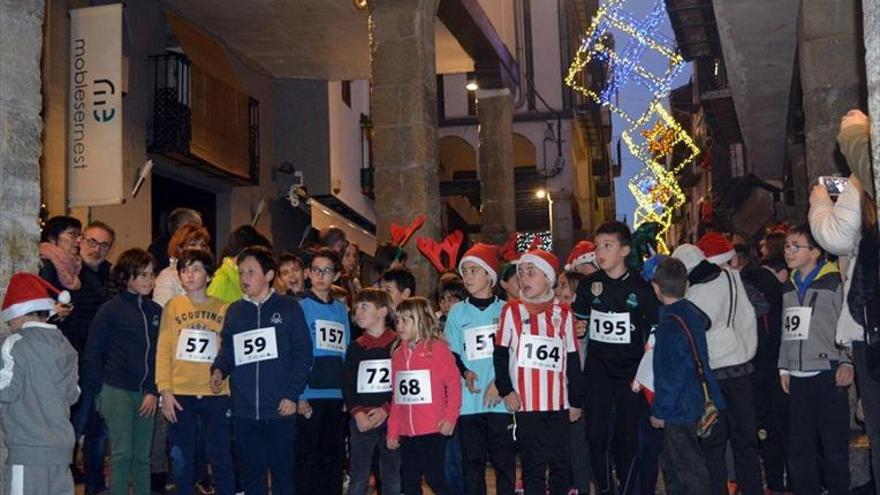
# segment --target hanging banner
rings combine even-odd
[[[68,115],[68,147],[69,207],[75,207],[120,204],[123,200],[122,112],[122,3],[70,10],[71,31],[70,46],[70,91]]]

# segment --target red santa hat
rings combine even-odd
[[[714,264],[719,265],[729,262],[736,253],[732,244],[723,234],[716,232],[709,232],[700,238],[696,246],[702,251],[708,261]]]
[[[577,243],[570,254],[564,267],[566,271],[574,270],[579,266],[590,263],[595,263],[595,246],[592,242],[584,240]]]
[[[467,262],[475,263],[482,268],[488,273],[493,285],[497,284],[498,273],[500,266],[499,252],[497,246],[483,243],[475,243],[464,255],[460,261],[458,267],[459,271],[461,271],[463,264]]]
[[[2,306],[2,319],[7,322],[13,319],[33,312],[44,311],[54,312],[56,301],[53,296],[58,296],[58,302],[65,304],[70,303],[70,294],[66,291],[60,291],[42,278],[31,273],[15,273],[10,280]]]
[[[557,274],[559,270],[559,261],[556,256],[546,251],[539,249],[532,249],[520,256],[519,265],[531,263],[543,272],[547,276],[552,287],[555,283]]]

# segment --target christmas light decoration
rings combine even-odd
[[[655,222],[659,225],[658,250],[662,253],[668,251],[662,235],[671,227],[672,212],[684,203],[685,197],[676,179],[676,174],[695,159],[699,151],[690,136],[672,117],[661,103],[669,94],[672,82],[684,67],[684,61],[671,40],[659,32],[660,23],[667,14],[664,2],[657,0],[647,15],[641,20],[623,8],[628,0],[607,0],[600,5],[570,67],[565,81],[570,87],[599,104],[607,106],[628,124],[621,136],[631,154],[645,164],[629,181],[628,186],[637,203],[634,219],[635,227],[647,222]],[[646,90],[650,96],[647,106],[640,112],[628,111],[617,104],[617,96],[623,88],[632,87],[632,82]],[[602,63],[605,67],[602,81],[592,80],[598,75],[593,63]],[[615,45],[626,46],[622,51],[616,51]]]
[[[548,252],[552,252],[553,243],[552,240],[552,233],[549,231],[545,231],[541,232],[529,232],[517,233],[516,240],[516,250],[519,252],[526,252],[532,247],[536,237],[539,237],[538,244],[539,248]]]

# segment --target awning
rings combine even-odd
[[[244,89],[238,78],[233,65],[224,46],[215,39],[202,31],[197,27],[171,12],[166,10],[166,17],[169,24],[182,49],[193,65],[244,93]]]
[[[336,227],[342,229],[346,234],[348,240],[357,244],[362,252],[371,256],[375,253],[376,247],[376,237],[344,217],[333,211],[312,197],[309,204],[311,209],[311,220],[312,228],[319,230],[328,227]]]

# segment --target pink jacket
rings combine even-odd
[[[443,419],[454,426],[460,413],[461,401],[461,379],[452,354],[447,344],[440,340],[435,340],[428,344],[421,342],[411,349],[406,343],[402,343],[392,354],[392,377],[393,397],[389,416],[387,438],[396,440],[401,436],[415,436],[438,433],[438,424]],[[430,381],[430,391],[426,385]]]

